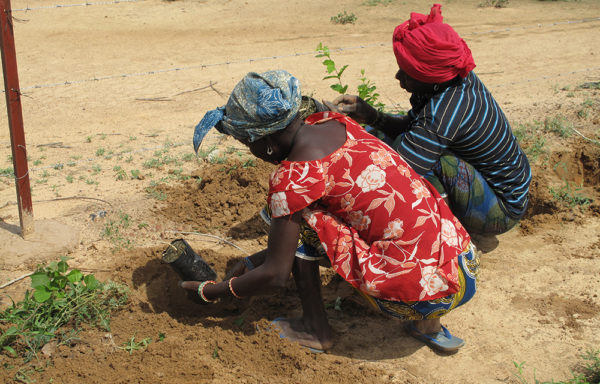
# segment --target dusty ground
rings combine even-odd
[[[77,233],[80,240],[69,250],[70,265],[131,287],[131,307],[113,316],[112,332],[84,331],[79,344],[61,347],[49,357],[41,358],[46,370],[28,374],[39,383],[204,383],[307,383],[318,382],[479,383],[516,382],[514,362],[525,362],[526,379],[557,380],[569,378],[586,350],[600,348],[600,153],[599,149],[600,3],[595,0],[567,1],[512,0],[507,8],[479,7],[479,1],[442,1],[444,17],[470,44],[480,76],[503,107],[515,130],[525,133],[523,144],[532,155],[535,177],[532,187],[533,202],[527,217],[517,229],[496,238],[478,239],[484,253],[479,291],[471,302],[446,317],[445,324],[468,343],[457,355],[440,356],[406,335],[400,323],[371,312],[329,271],[323,270],[324,291],[328,304],[341,297],[343,310],[328,309],[338,342],[328,354],[314,355],[264,330],[271,319],[298,311],[292,284],[287,295],[255,298],[252,302],[208,307],[195,304],[177,286],[177,275],[160,262],[160,254],[170,240],[182,236],[223,275],[227,262],[264,247],[266,229],[255,214],[264,203],[268,166],[251,158],[232,141],[213,136],[203,149],[217,148],[205,161],[192,157],[191,131],[204,112],[224,103],[228,93],[245,72],[284,68],[298,76],[306,93],[325,98],[335,97],[313,52],[319,41],[331,48],[335,62],[350,65],[344,77],[354,90],[363,67],[389,108],[407,109],[408,97],[392,78],[396,70],[390,42],[392,29],[413,11],[426,12],[431,3],[411,0],[368,6],[360,0],[343,2],[299,1],[149,1],[35,9],[55,2],[14,0],[13,9],[35,8],[14,13],[23,109],[36,222],[57,222],[70,227],[53,235]],[[66,253],[45,255],[17,239],[19,222],[13,178],[0,175],[0,285]],[[1,120],[0,171],[12,169],[6,117]],[[166,338],[130,355],[119,347],[133,336],[156,339],[161,332]],[[2,306],[21,296],[30,283],[26,278],[1,290]],[[17,361],[0,354],[0,379],[11,383],[19,366]],[[586,196],[595,200],[584,209],[567,206],[556,197],[561,188],[572,198]],[[572,126],[579,132],[563,137],[535,123],[549,118],[559,122],[558,127]],[[345,10],[358,18],[354,25],[335,25],[329,19]],[[106,235],[109,228],[119,229],[119,235]]]

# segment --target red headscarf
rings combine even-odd
[[[424,83],[441,83],[452,79],[458,75],[464,78],[475,66],[470,50],[465,42],[452,27],[443,23],[440,4],[434,4],[429,15],[411,13],[410,19],[395,28],[393,36],[393,48],[399,67],[411,77]]]

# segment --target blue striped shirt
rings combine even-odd
[[[475,74],[471,72],[465,79],[430,97],[413,94],[411,101],[412,109],[408,112],[411,119],[410,129],[404,135],[396,149],[403,157],[419,174],[424,175],[428,173],[443,153],[450,152],[472,165],[485,179],[503,203],[508,215],[514,218],[521,217],[526,208],[531,174],[529,163],[517,141],[504,114],[492,96]]]

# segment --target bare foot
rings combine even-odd
[[[423,320],[417,320],[413,322],[414,326],[420,333],[425,334],[433,334],[441,331],[441,322],[439,318],[435,319]]]
[[[330,330],[328,326],[320,332],[310,330],[305,326],[302,318],[278,318],[271,323],[279,333],[282,338],[286,338],[298,343],[303,346],[320,350],[326,350],[332,347],[333,343],[333,338]]]

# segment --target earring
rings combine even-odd
[[[439,84],[435,84],[433,88],[434,91],[438,91],[439,87]]]
[[[273,150],[269,145],[267,148],[266,154],[267,152],[267,155],[271,156],[273,154]]]

